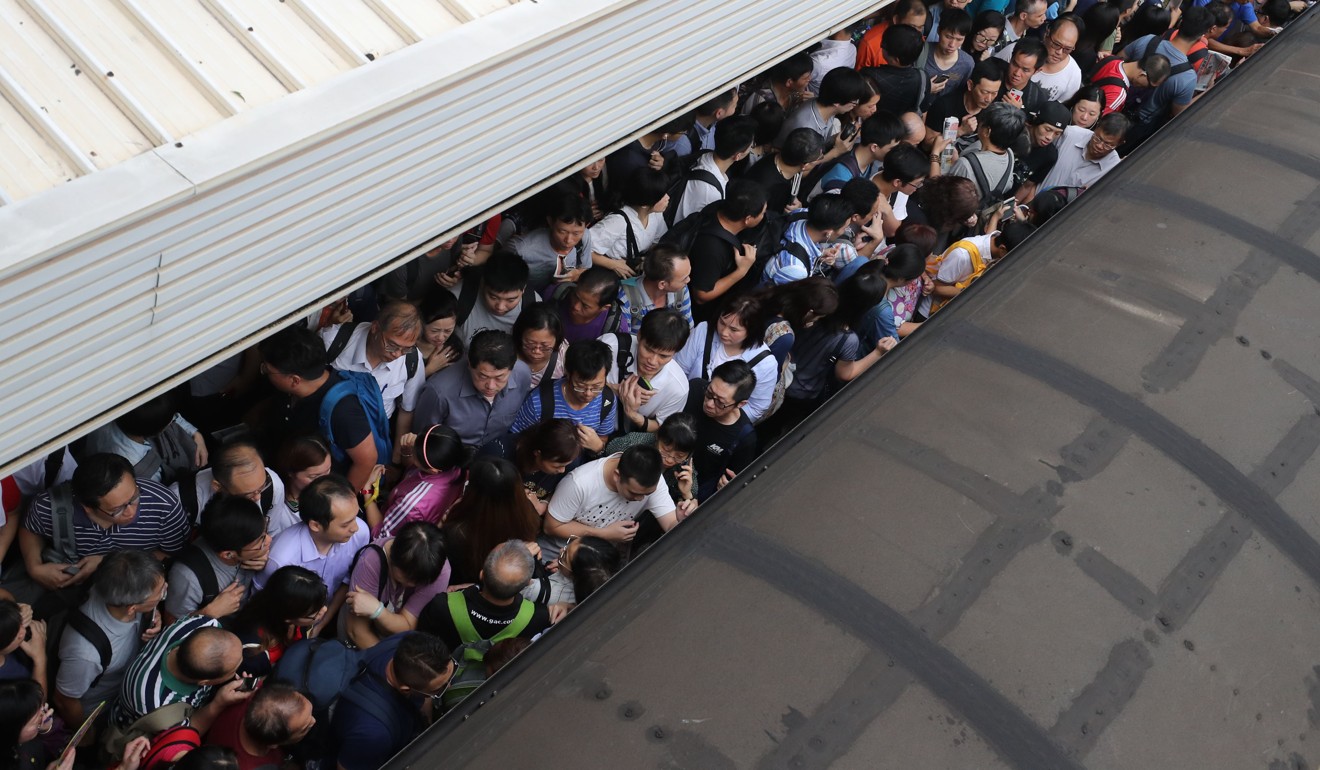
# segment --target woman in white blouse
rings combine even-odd
[[[612,270],[622,278],[632,277],[640,267],[642,254],[665,234],[667,226],[662,215],[670,201],[667,194],[668,182],[665,173],[644,166],[635,170],[620,186],[618,192],[622,205],[620,209],[606,215],[601,221],[590,228],[590,242],[592,246],[592,264],[602,265]]]
[[[768,319],[762,300],[757,295],[744,295],[735,297],[725,304],[713,327],[707,321],[697,325],[684,347],[674,358],[689,379],[708,379],[715,368],[727,360],[742,359],[750,364],[756,376],[756,385],[743,410],[753,422],[757,421],[771,404],[779,372],[778,363],[764,342]]]

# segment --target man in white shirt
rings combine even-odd
[[[639,524],[634,517],[647,510],[666,533],[678,522],[676,507],[665,485],[660,483],[663,462],[655,446],[633,446],[623,452],[580,466],[559,483],[549,504],[544,533],[540,540],[543,559],[554,559],[566,545],[569,537],[598,536],[622,547],[636,536]]]
[[[714,150],[708,153],[703,153],[688,173],[686,184],[669,220],[674,224],[688,216],[699,212],[711,203],[722,199],[729,180],[728,173],[730,166],[747,156],[754,142],[757,124],[750,116],[735,116],[722,119],[715,127]]]
[[[637,334],[608,333],[599,338],[610,349],[611,357],[606,380],[617,389],[622,414],[631,422],[630,430],[658,431],[661,422],[669,416],[683,409],[687,399],[688,381],[682,369],[673,359],[686,343],[691,331],[687,321],[676,308],[662,308],[646,315]],[[629,346],[621,355],[620,344]]]
[[[344,325],[330,326],[320,332],[327,347],[327,361],[335,370],[364,372],[372,375],[380,386],[387,417],[393,416],[398,402],[399,413],[395,423],[394,446],[398,447],[401,436],[411,432],[413,410],[425,379],[424,361],[416,346],[422,330],[421,315],[415,304],[394,301],[381,309],[376,321],[351,327]]]
[[[823,78],[830,71],[839,67],[853,68],[856,63],[858,51],[851,39],[851,29],[846,27],[821,42],[818,48],[810,54],[813,66],[809,89],[813,93],[818,92]]]
[[[272,536],[299,522],[298,516],[289,509],[285,497],[284,483],[278,474],[266,466],[255,444],[245,440],[235,440],[227,443],[211,457],[212,467],[198,471],[190,485],[173,484],[170,489],[178,496],[188,518],[195,525],[200,523],[200,513],[212,497],[223,495],[243,497],[258,503],[269,519],[268,533]]]
[[[1056,187],[1089,187],[1120,162],[1116,149],[1123,141],[1131,125],[1130,121],[1124,114],[1115,112],[1101,117],[1093,131],[1072,125],[1066,128],[1058,142],[1058,157],[1055,164],[1040,185],[1040,192]]]
[[[1031,80],[1041,87],[1050,101],[1064,102],[1072,98],[1084,83],[1080,67],[1071,55],[1077,44],[1079,33],[1076,22],[1070,18],[1060,18],[1051,22],[1043,39],[1047,54],[1046,59]],[[994,56],[1005,61],[1011,61],[1016,45],[1008,45]]]

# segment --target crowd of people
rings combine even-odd
[[[0,539],[0,766],[26,768],[313,768],[375,770],[664,534],[702,512],[702,505],[839,389],[854,381],[1267,40],[1306,5],[1300,0],[1143,3],[1131,0],[901,0],[593,163],[530,200],[443,243],[385,276],[0,482],[4,503]]]

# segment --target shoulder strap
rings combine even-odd
[[[699,167],[694,167],[690,172],[689,177],[689,181],[699,181],[714,187],[722,197],[725,191],[719,179],[714,174],[707,170]]]
[[[415,346],[407,354],[405,360],[407,379],[410,380],[414,377],[419,367],[419,352]]]
[[[987,198],[993,196],[993,191],[978,159],[976,153],[969,153],[966,157],[970,167],[975,177],[979,192],[981,193],[981,202],[984,206]]]
[[[184,472],[177,480],[180,503],[195,528],[200,525],[200,506],[196,488],[196,474],[189,472]]]
[[[548,369],[543,375],[538,387],[538,393],[540,401],[541,410],[540,419],[542,421],[553,418],[555,406],[554,399],[554,388],[553,371]]]
[[[326,359],[327,365],[333,365],[334,360],[345,350],[350,340],[352,335],[356,329],[356,325],[349,323],[345,323],[340,325],[331,343],[327,348]]]
[[[462,591],[455,591],[447,593],[447,604],[450,616],[460,640],[464,643],[471,644],[482,640],[471,621],[465,596]]]
[[[515,638],[527,628],[533,618],[535,610],[535,603],[520,598],[519,608],[513,620],[489,640],[493,643]]]
[[[375,552],[379,559],[379,575],[376,594],[377,600],[382,599],[383,592],[388,576],[389,565],[387,556],[383,548],[375,543],[368,543],[360,548],[354,555],[347,573],[350,581],[364,552]]]
[[[804,246],[796,241],[787,240],[783,242],[783,250],[787,251],[797,258],[803,265],[807,272],[810,274],[812,270],[809,254]]]
[[[555,369],[558,364],[558,360],[560,353],[560,346],[556,346],[552,350],[542,377],[541,383],[552,380]],[[542,420],[549,419],[547,415],[543,413],[541,418]]]
[[[71,562],[76,560],[77,548],[73,529],[74,503],[71,485],[67,482],[53,486],[50,490],[50,495],[52,530],[52,543],[61,561]]]
[[[748,363],[750,368],[754,369],[764,359],[772,355],[771,351],[768,348],[751,359]]]
[[[704,348],[702,368],[701,370],[703,378],[710,379],[710,371],[709,373],[715,331],[713,323],[707,322],[707,329]]]
[[[48,489],[55,485],[63,465],[66,448],[62,446],[46,456],[44,467],[44,486]]]
[[[616,298],[611,304],[606,316],[602,329],[602,331],[607,332],[618,333],[622,312],[621,304]]]
[[[926,79],[924,71],[925,66],[928,61],[932,44],[930,43],[924,43],[920,54],[914,66],[918,71],[922,72],[924,81]]]
[[[603,424],[607,415],[609,415],[613,407],[615,395],[613,390],[607,383],[601,397],[600,422]]]
[[[616,343],[616,362],[617,382],[622,382],[631,372],[631,366],[633,362],[631,347],[632,338],[631,334],[615,331],[613,335]]]
[[[466,321],[475,307],[479,290],[479,278],[475,275],[466,275],[463,280],[457,300],[456,315],[456,324],[460,326]]]
[[[84,614],[80,608],[73,608],[67,614],[67,623],[94,647],[97,651],[102,669],[90,683],[89,688],[94,688],[109,668],[112,658],[112,648],[109,640],[103,629]]]
[[[176,555],[175,561],[192,572],[199,582],[203,595],[199,603],[198,608],[206,606],[218,596],[220,589],[214,570],[209,560],[195,543],[189,545]]]
[[[1006,149],[1007,156],[1007,167],[1001,179],[994,189],[996,197],[1006,194],[1011,183],[1015,162],[1014,152],[1010,149]]]
[[[1103,78],[1096,78],[1091,81],[1092,84],[1100,87],[1109,86],[1115,86],[1125,89],[1129,86],[1121,77],[1105,77]]]
[[[625,235],[625,244],[627,261],[632,262],[640,255],[640,250],[636,241],[635,232],[630,219],[621,209],[615,212],[622,217],[626,228]]]

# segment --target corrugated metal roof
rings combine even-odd
[[[158,147],[171,144],[234,115],[274,101],[511,4],[517,0],[58,0],[0,0],[0,202],[12,203]]]

